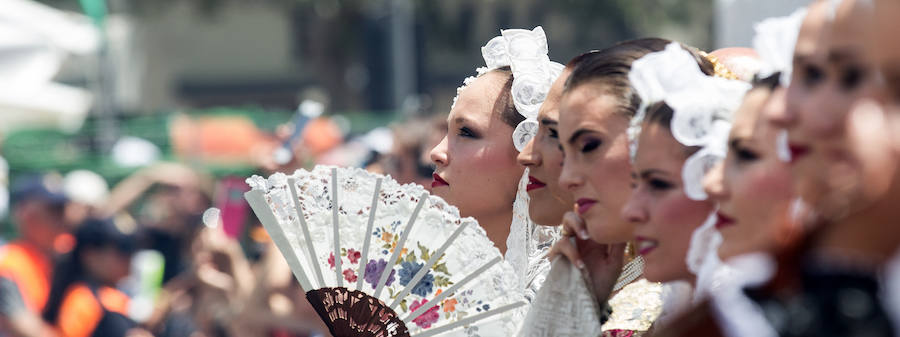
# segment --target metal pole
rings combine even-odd
[[[391,49],[392,69],[393,105],[397,111],[402,109],[407,98],[415,94],[416,66],[415,61],[415,39],[413,22],[414,4],[409,0],[391,0]]]

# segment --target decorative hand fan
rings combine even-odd
[[[299,170],[292,175],[277,173],[266,179],[255,175],[247,180],[252,189],[244,195],[284,256],[313,306],[335,336],[432,336],[437,335],[512,336],[517,326],[510,316],[526,302],[517,285],[515,274],[474,218],[460,218],[457,209],[418,185],[401,185],[389,177],[380,176],[358,169],[317,166],[313,171]]]

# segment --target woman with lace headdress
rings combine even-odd
[[[688,256],[697,274],[697,285],[694,294],[695,308],[683,315],[690,323],[679,326],[671,335],[684,336],[715,332],[728,337],[772,337],[778,335],[766,319],[760,307],[753,302],[743,290],[749,286],[757,286],[771,279],[775,264],[772,256],[797,237],[801,229],[790,219],[790,207],[793,196],[789,166],[784,159],[790,154],[779,150],[776,146],[781,130],[764,121],[764,112],[784,108],[784,89],[782,81],[789,77],[792,54],[800,24],[806,13],[804,8],[789,16],[767,19],[756,25],[755,50],[743,50],[744,56],[729,55],[725,63],[749,70],[748,63],[755,66],[753,73],[740,78],[752,77],[752,88],[744,95],[740,107],[735,111],[730,132],[720,141],[727,144],[727,154],[722,161],[711,168],[704,178],[704,192],[717,203],[716,218],[694,232]]]
[[[531,301],[550,267],[545,253],[558,235],[555,227],[537,227],[528,217],[526,186],[528,179],[527,171],[515,161],[519,151],[533,135],[537,125],[535,118],[550,86],[564,67],[549,60],[546,37],[542,28],[538,27],[533,30],[512,29],[502,31],[502,35],[491,40],[481,49],[487,66],[479,68],[477,77],[466,78],[449,113],[447,134],[430,153],[431,160],[437,166],[433,175],[432,192],[458,208],[461,215],[474,217],[519,275],[519,286],[526,298]]]
[[[650,54],[634,62],[629,75],[632,84],[640,98],[640,107],[629,128],[631,147],[633,191],[621,215],[633,225],[638,254],[644,259],[644,274],[648,280],[666,283],[667,287],[685,283],[696,289],[699,266],[688,251],[698,249],[697,244],[691,245],[692,236],[705,236],[707,230],[713,230],[715,204],[703,191],[702,181],[707,169],[724,155],[726,149],[722,135],[729,131],[731,115],[750,85],[744,82],[711,76],[698,65],[696,56],[677,43],[671,43],[663,51]],[[667,320],[656,326],[678,325]],[[678,314],[674,308],[668,310],[667,315]]]
[[[878,36],[869,24],[884,13],[867,0],[820,1],[810,3],[793,51],[793,71],[786,89],[784,109],[765,112],[764,116],[773,126],[786,129],[786,140],[783,144],[788,153],[793,184],[803,209],[798,220],[806,232],[776,256],[778,266],[771,281],[750,291],[768,316],[779,311],[784,319],[769,320],[780,336],[893,336],[896,322],[891,322],[882,301],[884,294],[879,279],[884,266],[900,244],[894,219],[897,215],[896,198],[900,185],[896,172],[898,165],[895,149],[891,149],[887,117],[874,101],[885,97],[882,90],[891,77],[879,73],[876,55],[865,44]],[[802,301],[805,305],[799,310],[785,311]]]

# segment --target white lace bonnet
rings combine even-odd
[[[754,50],[758,53],[763,61],[763,68],[757,76],[762,79],[780,72],[779,83],[783,86],[789,86],[791,78],[793,65],[793,56],[800,29],[808,11],[806,7],[801,7],[788,16],[768,18],[758,23],[754,27],[756,34],[753,39]],[[776,153],[778,158],[784,162],[790,162],[791,156],[787,142],[788,136],[786,130],[779,130],[776,139]]]
[[[701,184],[705,173],[727,154],[727,138],[731,125],[732,114],[739,106],[746,91],[750,89],[750,84],[741,81],[709,76],[702,72],[693,56],[678,43],[674,41],[662,51],[647,54],[633,63],[629,75],[629,80],[642,101],[636,115],[632,120],[628,132],[632,157],[636,153],[641,124],[650,105],[664,101],[674,112],[671,123],[671,133],[677,141],[686,146],[694,146],[702,148],[685,161],[682,171],[682,178],[686,195],[693,200],[705,200],[707,196]]]
[[[481,48],[486,67],[477,68],[477,76],[465,78],[463,85],[457,89],[457,96],[453,101],[454,106],[462,89],[476,78],[488,72],[502,67],[509,66],[513,74],[513,81],[511,93],[516,110],[526,119],[517,125],[513,134],[513,142],[517,150],[521,151],[535,135],[538,127],[537,118],[538,112],[547,95],[553,82],[562,72],[565,66],[549,60],[547,39],[542,27],[538,26],[532,30],[520,29],[513,29],[501,30],[501,35],[490,40]]]
[[[808,11],[805,7],[795,10],[790,16],[767,18],[754,25],[755,34],[753,41],[754,50],[759,54],[764,64],[763,68],[758,75],[762,78],[768,77],[780,72],[780,84],[785,85],[790,83],[794,50],[801,25]]]

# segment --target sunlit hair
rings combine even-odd
[[[569,92],[584,84],[592,84],[603,93],[615,96],[618,107],[618,111],[628,117],[633,117],[641,103],[640,98],[632,87],[628,77],[632,63],[647,54],[664,50],[671,41],[659,38],[645,38],[618,43],[611,47],[598,51],[583,54],[570,61],[570,65],[575,63],[573,71],[565,85],[564,94]],[[701,69],[705,74],[710,75],[714,73],[714,65],[701,55],[695,48],[685,48],[697,61]]]

